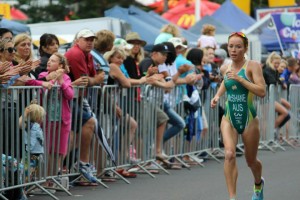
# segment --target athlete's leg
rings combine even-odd
[[[231,198],[235,198],[236,196],[236,189],[238,173],[236,159],[236,147],[238,138],[238,134],[237,133],[229,121],[223,117],[222,120],[221,125],[221,129],[224,145],[225,151],[224,172],[225,177],[228,191],[230,199]]]
[[[259,131],[259,125],[258,118],[255,118],[249,123],[242,136],[243,141],[244,145],[245,154],[245,158],[248,165],[251,170],[254,177],[255,183],[257,184],[261,183],[262,170],[262,166],[261,161],[257,159],[257,154],[260,136]]]

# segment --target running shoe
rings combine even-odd
[[[254,192],[252,198],[252,200],[263,200],[264,198],[263,194],[264,184],[265,183],[264,178],[261,178],[261,189],[259,190],[255,188],[255,185],[254,188]]]
[[[93,175],[92,170],[93,172],[93,167],[90,163],[86,163],[84,164],[81,162],[79,162],[79,170],[82,175],[89,181],[93,183],[97,183],[98,182],[97,178]]]

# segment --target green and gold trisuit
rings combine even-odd
[[[227,95],[227,100],[225,106],[225,117],[228,119],[239,134],[242,134],[249,123],[251,121],[256,117],[256,111],[253,104],[253,99],[254,95],[239,82],[235,80],[227,78],[227,74],[224,77],[224,84],[226,89]],[[239,76],[250,82],[251,82],[246,75],[246,69],[248,64],[247,60],[243,66],[237,74]],[[229,66],[229,70],[232,68]]]

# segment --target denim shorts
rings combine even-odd
[[[81,122],[81,126],[83,126],[89,119],[93,117],[93,114],[89,104],[87,100],[88,99],[83,99],[82,106],[80,101],[79,100],[77,105],[74,101],[72,113],[72,127],[71,129],[76,132],[80,131],[79,130],[80,120],[82,120]]]

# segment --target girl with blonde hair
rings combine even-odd
[[[204,24],[202,30],[202,34],[199,38],[197,42],[198,42],[197,45],[198,47],[203,48],[208,47],[208,46],[213,48],[214,49],[218,48],[217,47],[217,43],[216,40],[214,36],[215,36],[215,30],[216,30],[215,26],[214,26],[210,24]]]
[[[180,32],[177,26],[173,24],[167,24],[165,25],[161,28],[160,33],[155,40],[154,44],[160,44],[158,43],[168,42],[169,39],[173,37],[180,37]]]

